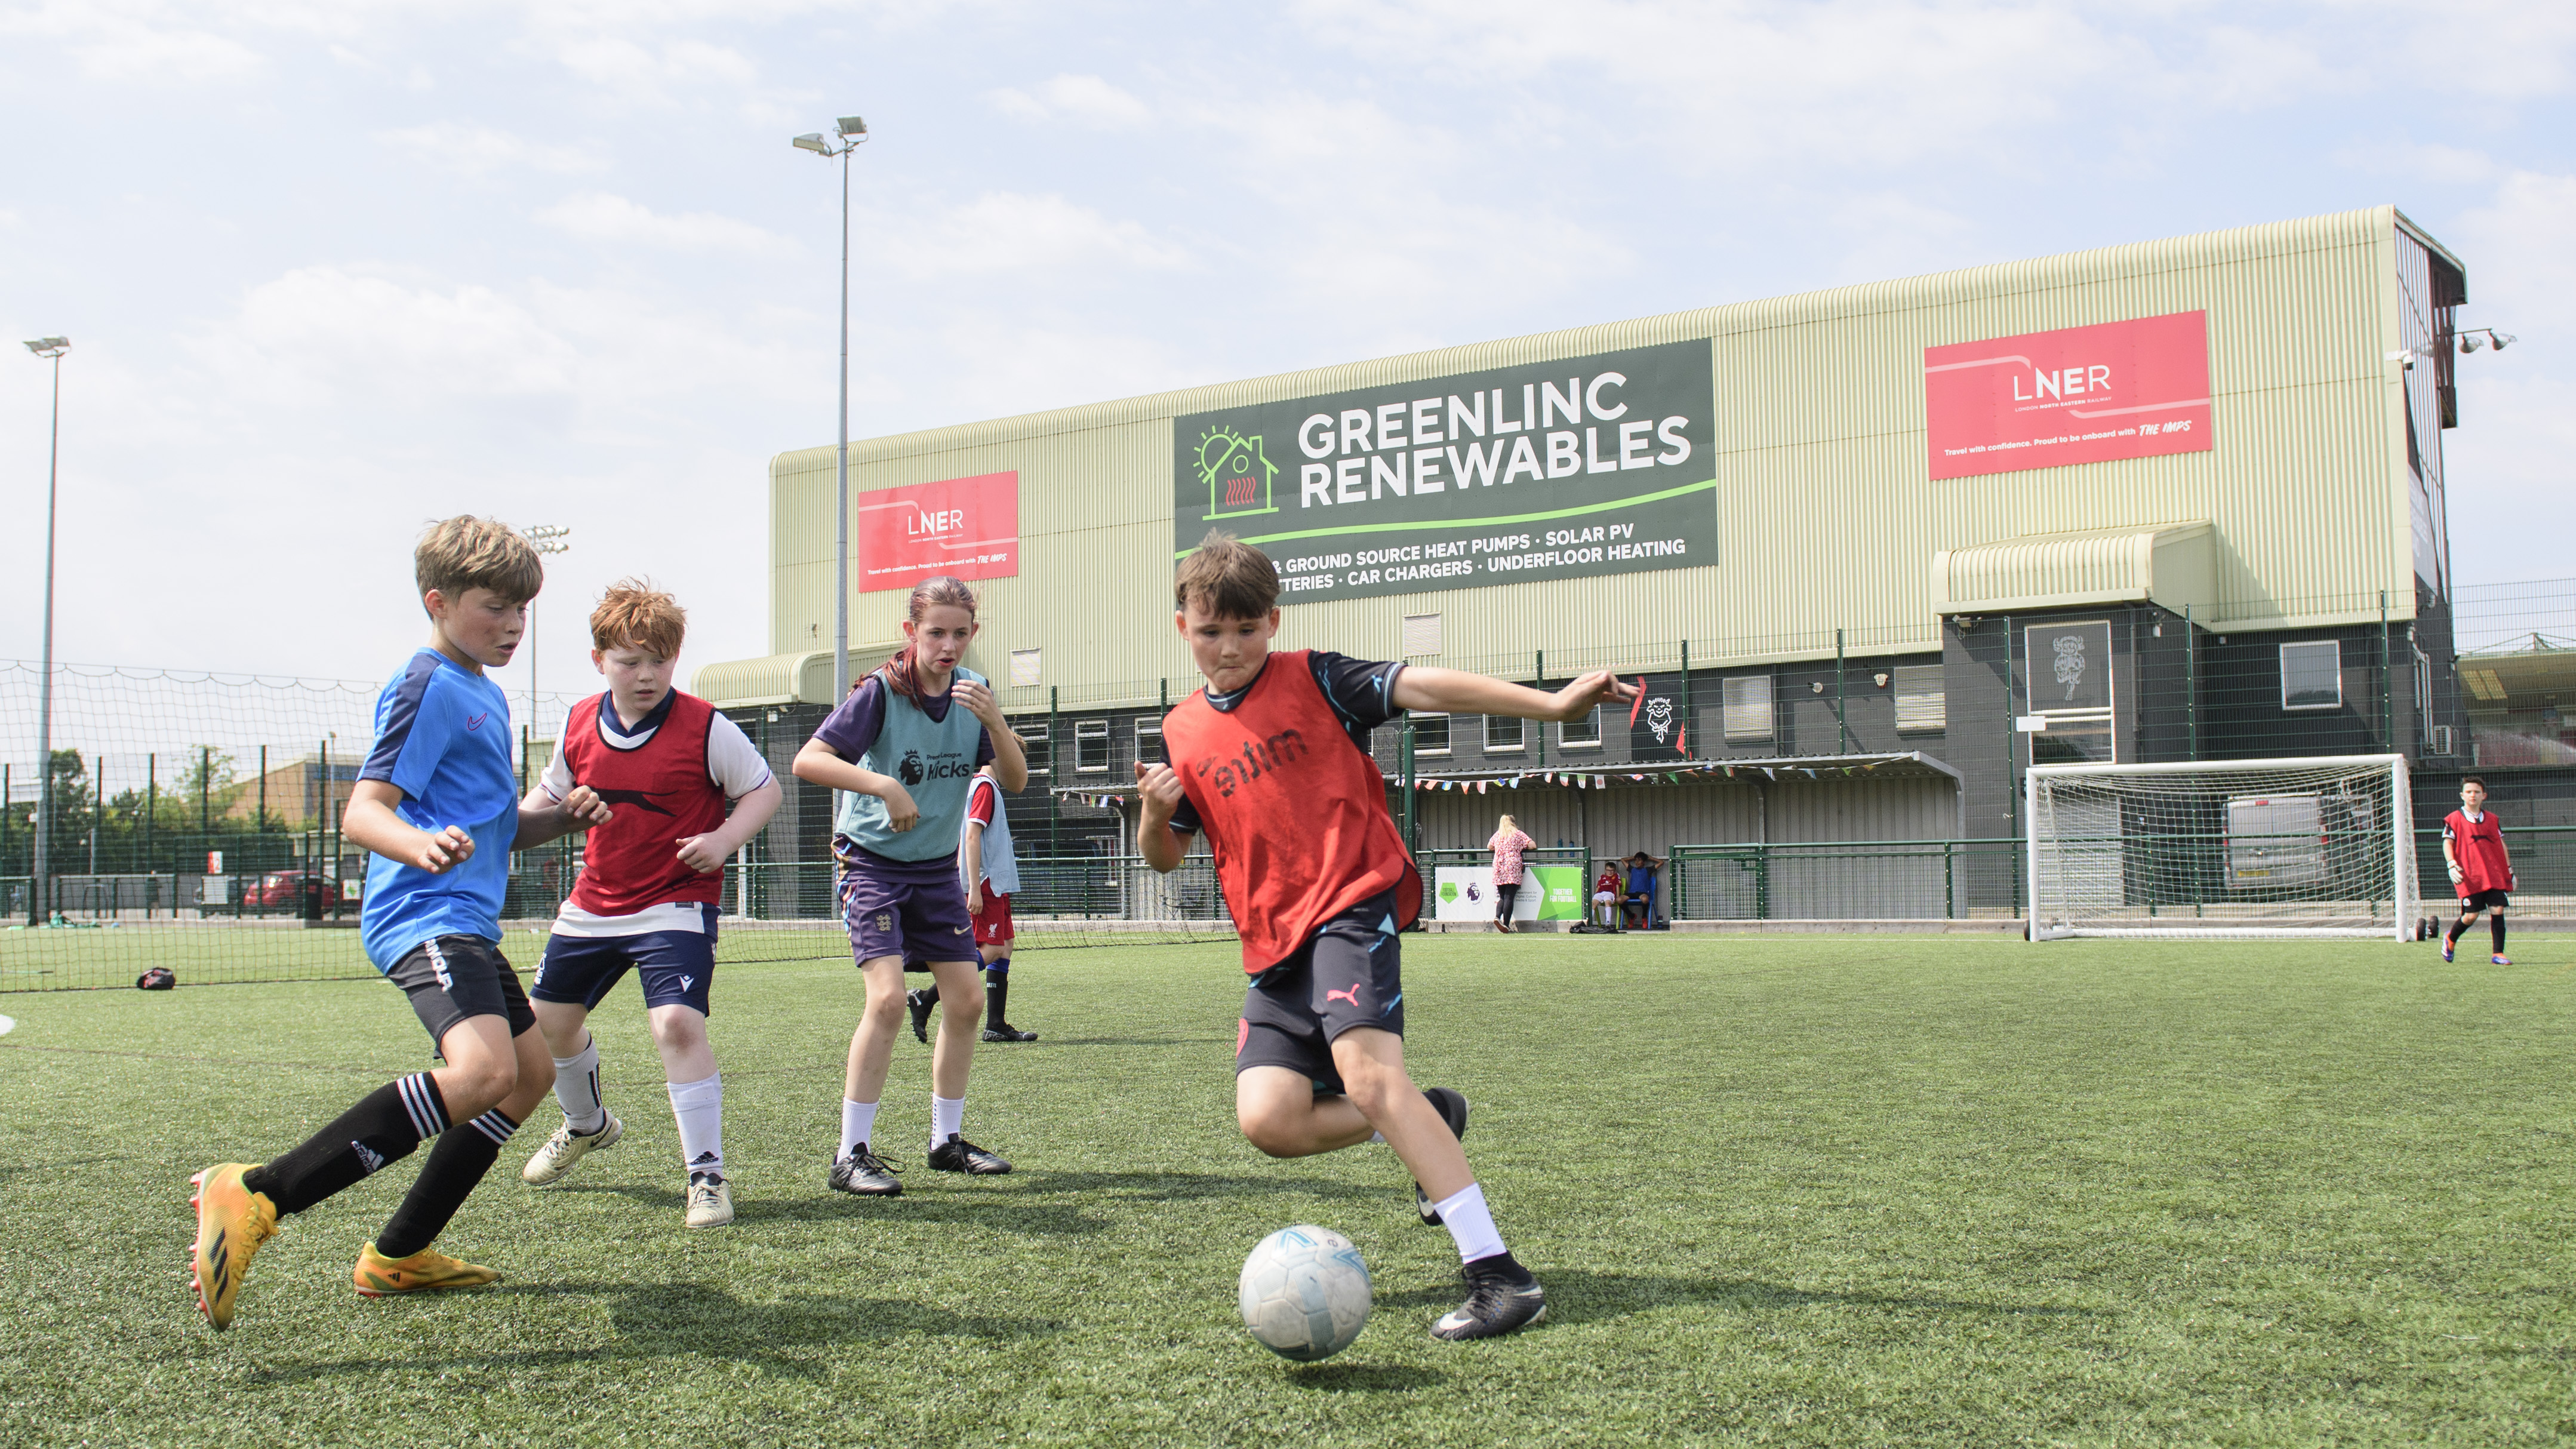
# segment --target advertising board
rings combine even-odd
[[[1717,560],[1710,348],[1692,340],[1186,415],[1174,420],[1175,559],[1187,554],[1213,529],[1262,547],[1280,571],[1284,603],[1713,565]]]
[[[1525,883],[1515,900],[1514,921],[1585,919],[1583,871],[1579,866],[1525,866]],[[1436,868],[1433,890],[1435,899],[1434,918],[1441,921],[1489,921],[1495,918],[1497,900],[1490,867],[1441,867]]]
[[[1925,348],[1926,430],[1931,479],[1941,479],[2214,449],[2206,312],[2196,311]]]
[[[1017,576],[1019,563],[1017,523],[1018,473],[1012,471],[869,491],[855,496],[856,535],[854,545],[861,590],[910,589],[925,578],[944,574],[967,580]]]

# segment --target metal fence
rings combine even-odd
[[[1968,908],[1978,872],[2019,881],[2020,841],[1996,839],[1806,843],[1749,843],[1674,847],[1664,869],[1673,920],[1919,920],[2004,918],[2019,915],[2022,896],[2016,887],[2009,907]]]

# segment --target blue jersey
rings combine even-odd
[[[471,858],[438,875],[379,856],[370,856],[362,916],[363,945],[372,964],[385,973],[421,943],[446,934],[497,940],[517,820],[516,780],[511,759],[510,718],[506,696],[492,681],[424,648],[382,690],[375,709],[376,739],[358,777],[393,784],[404,795],[396,813],[405,822],[432,834],[452,825],[469,832],[476,846]]]

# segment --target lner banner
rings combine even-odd
[[[1279,569],[1285,603],[1710,565],[1717,561],[1710,349],[1693,340],[1184,416],[1175,420],[1175,559],[1186,555],[1213,529],[1262,547]]]

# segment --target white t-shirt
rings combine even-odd
[[[559,909],[552,931],[572,938],[614,937],[663,932],[704,933],[705,910],[691,902],[668,903],[625,915],[600,915],[577,908],[567,900]],[[708,777],[734,802],[774,780],[773,773],[755,745],[732,720],[718,712],[710,721],[706,745]],[[642,748],[659,730],[649,727],[632,733],[622,730],[612,702],[604,702],[593,718],[601,743],[622,751]],[[564,751],[558,749],[542,776],[542,785],[550,799],[561,802],[575,786]]]

